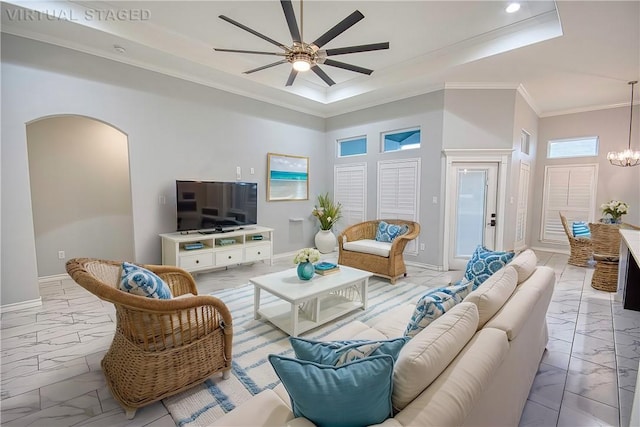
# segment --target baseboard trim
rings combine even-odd
[[[40,296],[39,298],[32,300],[25,301],[16,303],[8,304],[0,306],[0,314],[4,314],[4,313],[27,309],[42,306],[42,299]]]

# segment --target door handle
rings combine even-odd
[[[495,219],[491,219],[489,224],[487,224],[493,227],[497,226],[496,225],[496,221]]]

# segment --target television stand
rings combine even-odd
[[[162,264],[177,266],[191,272],[195,272],[213,269],[230,265],[246,263],[264,260],[269,260],[270,265],[273,265],[273,229],[259,226],[243,229],[226,231],[222,230],[201,231],[196,234],[183,234],[179,232],[160,234],[162,241]],[[200,243],[204,246],[199,249],[189,249],[185,247],[195,243]]]

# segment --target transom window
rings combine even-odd
[[[360,137],[342,139],[337,141],[338,145],[338,157],[345,157],[358,155],[362,155],[367,153],[367,140],[365,135]]]
[[[589,136],[587,137],[573,138],[549,140],[548,144],[547,157],[551,159],[558,158],[583,157],[598,156],[598,150],[599,140],[597,136]]]
[[[382,138],[383,152],[390,152],[403,150],[420,148],[421,138],[421,133],[420,128],[411,128],[409,129],[399,130],[382,133]]]

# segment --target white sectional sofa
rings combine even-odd
[[[379,425],[389,427],[412,426],[517,426],[548,339],[546,313],[554,289],[555,275],[552,269],[537,265],[535,254],[529,249],[516,257],[505,267],[494,274],[460,303],[421,331],[402,348],[394,367],[392,401],[395,415]],[[295,418],[291,410],[289,396],[281,383],[275,389],[262,392],[216,421],[216,426],[313,426],[313,422],[301,417]],[[384,339],[402,336],[415,307],[408,304],[369,325],[355,320],[325,339]]]

